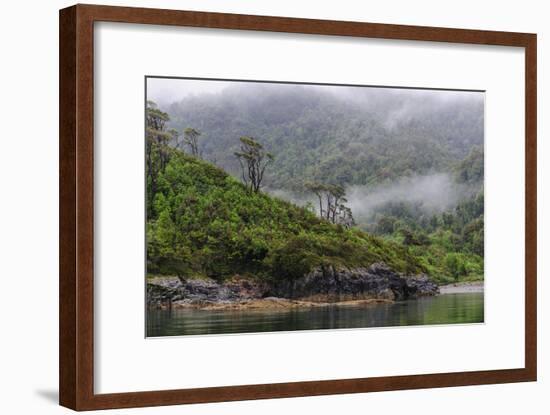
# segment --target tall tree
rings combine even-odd
[[[147,214],[149,218],[152,215],[154,198],[157,193],[157,180],[159,172],[163,170],[168,162],[169,154],[168,143],[174,139],[174,130],[166,131],[166,124],[169,119],[168,114],[160,110],[156,104],[152,101],[147,101],[146,114],[146,176],[148,184],[147,201]]]
[[[319,203],[319,216],[328,221],[335,224],[340,224],[347,227],[351,227],[355,224],[352,213],[350,208],[344,204],[348,201],[345,197],[345,190],[342,186],[313,182],[307,182],[305,185],[306,188],[317,196]]]
[[[201,132],[193,128],[187,128],[184,130],[183,141],[184,143],[189,146],[190,151],[192,156],[199,158],[200,156],[199,148],[198,141],[199,143],[199,138],[202,134]]]
[[[240,164],[242,172],[242,177],[243,181],[250,190],[254,192],[258,192],[260,191],[266,167],[275,159],[272,154],[265,151],[263,145],[251,137],[244,136],[240,138],[240,151],[234,153]]]

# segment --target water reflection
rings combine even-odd
[[[182,309],[164,310],[148,310],[147,315],[147,337],[186,335],[282,331],[326,329],[379,327],[417,325],[469,323],[484,322],[484,300],[483,293],[456,293],[391,304],[383,304],[364,306],[333,306],[308,309],[274,310],[245,310],[239,311],[215,310],[186,310]]]

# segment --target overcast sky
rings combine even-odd
[[[191,95],[201,95],[206,93],[213,94],[218,93],[234,82],[204,80],[195,80],[164,78],[147,78],[147,99],[157,102],[160,105],[164,105],[181,100]]]
[[[147,99],[153,101],[162,106],[168,105],[194,95],[213,94],[217,94],[229,87],[238,84],[242,86],[253,88],[260,84],[264,87],[272,86],[276,88],[289,88],[304,87],[304,85],[288,84],[274,84],[253,82],[225,81],[206,80],[171,78],[147,78]],[[483,94],[461,91],[435,90],[409,89],[396,88],[375,88],[379,91],[383,90],[390,94],[399,94],[413,98],[435,98],[442,101],[460,99],[469,99],[475,96],[479,97]],[[352,96],[357,91],[356,87],[310,85],[306,87],[327,90],[340,96]],[[373,88],[367,88],[372,91]]]

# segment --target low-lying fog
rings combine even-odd
[[[351,186],[346,189],[347,206],[350,207],[356,220],[369,220],[375,212],[389,203],[398,203],[403,202],[410,203],[425,209],[426,213],[436,214],[455,207],[459,202],[473,193],[474,189],[466,185],[456,183],[451,175],[447,173],[438,173],[428,175],[403,178],[393,183],[376,186]],[[315,195],[301,194],[278,189],[265,189],[272,195],[303,206],[311,201],[313,208],[317,208],[317,199]]]

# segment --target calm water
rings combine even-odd
[[[364,306],[336,306],[307,309],[295,309],[280,311],[253,310],[235,311],[185,310],[180,309],[166,310],[149,310],[147,316],[147,337],[186,335],[282,331],[324,329],[380,327],[414,325],[470,323],[479,323],[484,321],[484,300],[483,293],[460,293],[443,295],[402,302]]]

